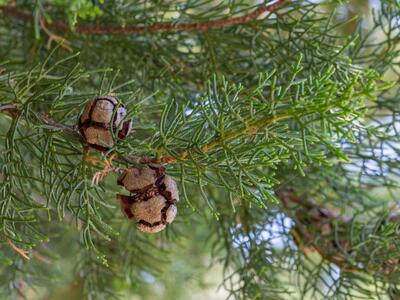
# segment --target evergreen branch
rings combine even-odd
[[[293,114],[284,114],[265,118],[254,122],[249,125],[227,133],[221,139],[217,138],[202,147],[202,151],[206,152],[223,145],[227,142],[246,134],[254,134],[265,127],[278,121],[293,117]],[[57,122],[52,119],[50,119],[46,113],[38,113],[39,121],[56,128],[60,129],[66,133],[73,136],[81,142],[85,147],[87,145],[80,133],[75,128],[64,125]],[[170,155],[154,158],[146,156],[140,157],[134,156],[116,157],[116,160],[122,161],[126,161],[126,160],[140,164],[161,163],[174,163],[179,162],[176,158]],[[15,105],[11,103],[7,103],[0,106],[0,112],[6,113],[12,117],[19,116],[21,113]],[[181,156],[179,157],[179,161],[188,160],[190,159],[187,152],[183,151]]]
[[[256,121],[241,128],[231,131],[227,133],[221,138],[217,138],[211,141],[205,145],[201,147],[202,152],[207,152],[214,149],[218,147],[222,147],[228,142],[247,134],[252,135],[263,129],[269,125],[273,124],[278,121],[294,117],[292,114],[283,114],[280,115],[264,118]],[[169,155],[170,156],[161,156],[159,159],[166,162],[173,163],[178,161],[173,156]],[[190,160],[191,158],[187,152],[188,151],[184,151],[178,160],[181,161]]]
[[[235,17],[229,17],[218,20],[208,21],[210,22],[184,23],[178,24],[170,23],[156,24],[148,26],[139,25],[121,26],[99,25],[85,25],[77,26],[74,30],[74,32],[86,34],[139,34],[167,32],[173,32],[196,31],[201,32],[228,26],[244,24],[255,20],[263,14],[263,13],[275,11],[284,4],[288,0],[277,0],[276,2],[266,5],[262,5],[252,12],[243,16]],[[25,22],[31,21],[34,18],[28,13],[20,11],[10,6],[0,6],[0,9],[6,14],[11,15]],[[59,22],[51,22],[43,21],[44,28],[64,32],[70,32],[71,28],[67,24]]]
[[[77,130],[68,126],[58,123],[54,120],[50,119],[46,113],[39,113],[38,116],[42,122],[53,127],[60,129],[68,134],[72,135],[73,136],[82,141],[84,140]],[[21,112],[18,109],[13,103],[7,103],[0,106],[0,112],[2,112],[6,113],[12,117],[16,117],[19,116]]]
[[[59,129],[64,132],[76,138],[83,146],[88,147],[87,143],[77,129],[73,127],[67,126],[57,122],[49,117],[46,113],[37,113],[38,123],[41,122],[52,127]],[[176,160],[170,157],[153,158],[146,156],[140,157],[127,155],[129,156],[118,156],[114,159],[118,161],[131,162],[139,164],[162,163],[170,163],[176,161]],[[9,115],[10,117],[15,118],[19,116],[22,112],[12,103],[6,103],[0,106],[0,113],[4,113]]]
[[[0,112],[8,115],[2,120],[0,185],[1,223],[5,240],[0,256],[5,263],[0,273],[0,296],[23,294],[23,285],[52,287],[47,275],[55,272],[54,264],[44,265],[54,252],[65,263],[77,262],[79,288],[87,291],[79,298],[109,298],[131,286],[146,289],[144,272],[155,275],[154,284],[163,284],[166,296],[170,285],[177,293],[176,283],[184,271],[178,248],[192,247],[190,262],[198,248],[209,257],[210,251],[197,236],[207,235],[208,245],[212,244],[212,256],[224,261],[225,288],[229,290],[229,297],[240,299],[326,298],[341,299],[384,297],[387,292],[398,297],[400,249],[398,236],[399,218],[390,216],[399,189],[399,88],[381,93],[381,75],[393,72],[398,85],[398,22],[399,10],[384,3],[398,3],[394,0],[380,1],[374,32],[368,29],[369,18],[363,18],[358,34],[343,35],[342,17],[345,7],[331,14],[320,1],[288,1],[290,8],[260,15],[242,26],[223,27],[238,24],[272,1],[250,7],[247,1],[161,1],[148,3],[132,0],[103,2],[62,0],[58,1],[15,1],[15,13],[0,12],[0,56],[9,66],[3,69],[0,61]],[[168,162],[168,174],[180,180],[180,193],[191,208],[200,212],[192,214],[184,203],[180,202],[178,222],[168,228],[168,240],[137,234],[119,214],[115,205],[115,176],[94,185],[89,183],[94,174],[94,184],[108,173],[136,163],[148,163]],[[111,94],[121,96],[137,131],[126,139],[116,141],[115,148],[98,156],[116,157],[115,165],[100,171],[85,160],[85,143],[75,126],[78,114],[92,96]],[[129,40],[100,33],[75,34],[69,12],[89,23],[78,23],[77,28],[115,29],[122,24],[141,29],[140,33],[128,35]],[[65,53],[60,51],[45,59],[53,41],[61,42],[65,31],[71,44],[81,52],[77,64],[65,63]],[[80,241],[60,230],[68,226],[75,219],[82,234]],[[7,244],[7,239],[29,252],[29,263]],[[111,65],[121,67],[119,78],[106,76]],[[163,264],[166,254],[172,255],[173,273]],[[37,39],[26,27],[42,32],[49,40]],[[216,80],[207,87],[206,81],[214,73],[228,80]],[[178,26],[198,26],[188,22],[205,22],[188,32]],[[285,203],[277,189],[278,184],[290,199]],[[94,6],[105,15],[89,24],[96,15]],[[89,251],[72,248],[73,244],[89,247]],[[167,284],[157,271],[174,280]],[[41,254],[32,249],[39,245],[45,246]],[[214,28],[225,20],[238,20]],[[300,52],[304,57],[301,63],[296,61]],[[60,32],[52,24],[63,24]],[[210,221],[209,212],[219,217]],[[185,243],[174,243],[175,236]],[[192,245],[186,244],[185,234]]]
[[[254,134],[265,127],[278,121],[286,119],[293,117],[293,114],[284,114],[261,119],[249,125],[244,127],[237,130],[232,131],[224,135],[224,139],[216,139],[205,145],[201,148],[206,152],[219,146],[223,146],[227,142],[234,139],[239,137],[245,134]]]
[[[202,147],[202,151],[207,152],[219,146],[222,146],[227,142],[246,134],[253,134],[271,124],[284,119],[291,118],[293,114],[283,114],[278,116],[270,117],[259,120],[242,128],[229,132],[221,139],[218,138],[210,142]],[[170,155],[155,157],[154,158],[146,156],[141,157],[133,156],[116,157],[115,159],[121,161],[126,161],[126,160],[140,164],[163,163],[174,163],[179,162],[176,158]],[[38,113],[39,121],[56,128],[60,129],[66,133],[73,136],[85,146],[87,146],[79,131],[74,128],[59,123],[49,118],[46,113]],[[21,113],[15,105],[11,103],[7,103],[0,106],[0,111],[14,117],[19,116]],[[179,161],[190,160],[190,158],[185,150],[179,158]]]

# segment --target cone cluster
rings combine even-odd
[[[175,219],[177,211],[176,203],[179,199],[177,184],[171,177],[165,174],[165,167],[158,165],[150,165],[145,169],[132,168],[128,168],[118,180],[118,184],[123,186],[130,194],[126,195],[118,194],[117,198],[121,206],[122,211],[127,218],[137,222],[137,227],[140,231],[154,233],[162,230]],[[107,96],[102,96],[95,98],[88,103],[79,119],[78,127],[82,136],[90,147],[102,151],[106,151],[114,145],[114,138],[124,139],[129,133],[131,129],[131,120],[125,120],[126,114],[126,109],[115,97]]]

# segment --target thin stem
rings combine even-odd
[[[48,30],[44,21],[42,17],[39,22],[42,29],[48,36],[48,38],[47,49],[51,49],[52,43],[53,41],[57,43],[59,43],[60,46],[65,49],[72,54],[73,50],[70,46],[70,42],[59,36],[53,33],[49,30]]]
[[[265,128],[266,126],[281,120],[289,118],[293,116],[289,114],[281,114],[283,115],[274,116],[262,119],[254,122],[247,126],[227,133],[222,139],[218,139],[214,140],[207,144],[202,147],[202,150],[206,152],[219,146],[223,146],[227,142],[245,134],[254,134],[259,130]]]
[[[25,258],[25,259],[30,260],[30,259],[29,255],[28,257],[29,251],[24,250],[15,245],[10,239],[7,239],[7,242],[10,247],[20,255]]]
[[[201,32],[223,27],[242,24],[250,22],[256,19],[266,12],[270,12],[274,11],[283,5],[288,0],[277,0],[276,2],[266,5],[260,5],[257,9],[250,13],[239,17],[229,17],[217,20],[206,22],[182,23],[178,24],[174,23],[168,23],[156,24],[148,26],[140,25],[121,26],[103,25],[80,25],[75,28],[74,32],[86,34],[140,34],[150,33],[171,32],[194,31]],[[29,22],[33,19],[32,15],[9,6],[0,6],[0,9],[6,14],[11,15],[25,22]],[[48,29],[63,32],[70,32],[71,28],[67,24],[59,22],[45,22],[43,24]]]

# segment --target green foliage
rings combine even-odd
[[[49,6],[54,6],[54,5],[63,9],[67,12],[68,21],[69,25],[73,28],[77,23],[79,18],[84,20],[87,19],[93,19],[104,14],[100,7],[101,4],[104,4],[104,0],[95,1],[83,0],[75,0],[71,1],[61,0],[51,0],[41,4],[44,6],[51,5]]]
[[[0,206],[1,265],[0,272],[1,297],[11,298],[41,286],[35,297],[46,295],[51,299],[107,299],[135,294],[144,299],[188,299],[196,288],[205,288],[202,278],[207,276],[206,261],[223,269],[223,287],[233,299],[347,299],[393,297],[399,290],[399,270],[387,268],[399,258],[398,223],[392,218],[398,201],[400,168],[399,155],[400,88],[399,69],[399,7],[397,1],[381,1],[375,8],[363,6],[357,17],[358,0],[337,5],[337,1],[289,1],[277,11],[247,23],[204,31],[148,32],[142,34],[79,34],[78,26],[118,26],[205,22],[249,13],[260,1],[135,1],[16,1],[15,8],[33,15],[29,22],[0,10]],[[178,181],[181,197],[177,220],[159,235],[147,235],[139,232],[122,215],[114,196],[121,190],[116,184],[117,173],[108,175],[99,185],[92,184],[93,174],[103,166],[91,164],[83,155],[84,150],[74,126],[86,103],[94,96],[114,94],[125,104],[135,130],[126,140],[117,140],[113,148],[118,157],[112,164],[119,167],[139,165],[135,157],[168,158],[167,172]],[[279,195],[282,191],[305,197],[316,207],[336,208],[342,215],[351,215],[347,222],[334,220],[330,234],[323,234],[310,217],[310,206],[285,207]],[[313,235],[302,241],[296,240],[295,230],[303,226]],[[56,22],[65,23],[71,31],[61,33],[50,25]],[[107,154],[91,151],[90,155],[104,160]],[[28,250],[29,261],[21,256],[17,249]],[[54,35],[70,43],[56,45]],[[328,255],[340,257],[340,262],[332,263]],[[306,252],[314,246],[324,251]],[[42,17],[48,21],[45,29],[40,21]]]

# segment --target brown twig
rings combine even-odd
[[[16,244],[9,239],[7,239],[7,242],[10,247],[16,252],[20,255],[27,260],[30,260],[29,253],[29,251],[25,250],[22,249],[15,245]],[[50,260],[42,255],[38,252],[34,250],[33,250],[31,254],[32,254],[32,257],[39,261],[46,264],[50,264]]]
[[[59,123],[49,118],[47,114],[45,113],[41,113],[37,116],[39,116],[40,120],[44,122],[46,124],[56,128],[60,129],[65,132],[69,134],[74,136],[82,142],[84,142],[83,138],[82,137],[78,131],[73,128]]]
[[[37,251],[33,251],[32,253],[32,257],[45,264],[50,264],[51,262],[48,258],[42,255],[38,252]]]
[[[10,247],[20,255],[25,258],[25,259],[30,260],[30,259],[29,255],[28,257],[29,251],[24,250],[15,245],[10,239],[7,239],[7,242]]]
[[[47,49],[49,49],[50,50],[52,46],[52,43],[55,42],[59,44],[60,46],[72,54],[73,50],[70,46],[70,42],[63,38],[53,33],[48,29],[47,28],[45,21],[44,22],[43,18],[40,18],[39,22],[42,29],[48,36]]]
[[[200,31],[200,32],[223,27],[247,23],[255,20],[265,13],[274,11],[283,5],[288,0],[278,0],[273,3],[260,6],[252,12],[242,16],[224,18],[219,20],[215,20],[207,22],[181,23],[180,24],[170,23],[155,24],[147,26],[143,25],[116,26],[108,25],[81,25],[76,27],[74,31],[78,33],[91,34],[141,34],[150,33],[171,32],[194,31]],[[33,19],[32,15],[26,12],[23,12],[13,7],[7,6],[0,6],[0,9],[6,14],[14,16],[22,21],[27,22]],[[70,32],[71,30],[67,24],[59,22],[46,22],[45,20],[44,24],[46,28],[61,32]]]

